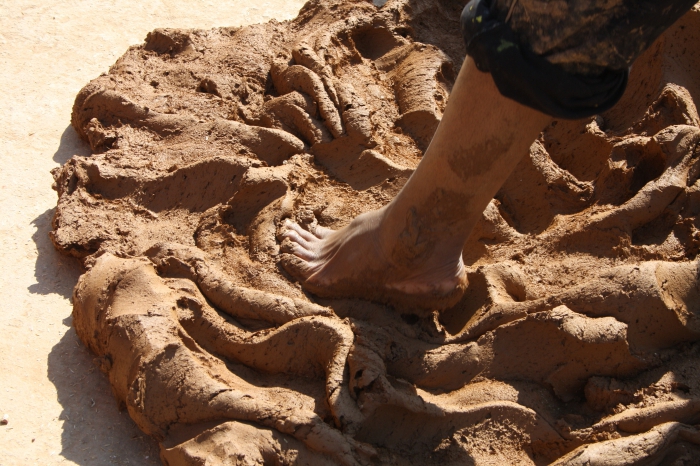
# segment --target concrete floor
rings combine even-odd
[[[119,412],[106,379],[95,367],[90,353],[80,344],[71,325],[71,292],[82,270],[74,260],[60,256],[53,248],[48,235],[56,201],[50,170],[66,162],[73,154],[88,155],[90,151],[69,125],[71,109],[75,95],[88,81],[108,69],[129,45],[141,43],[149,31],[157,27],[202,28],[245,25],[274,19],[292,19],[305,2],[276,0],[215,2],[211,0],[101,0],[66,0],[54,3],[25,0],[0,1],[0,243],[2,247],[0,279],[0,417],[7,415],[10,423],[0,427],[0,466],[41,464],[114,465],[143,465],[159,463],[156,443],[142,435],[125,412]]]

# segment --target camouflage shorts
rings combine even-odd
[[[604,69],[625,69],[669,27],[694,5],[697,0],[494,0],[499,17],[503,20],[511,13],[508,23],[522,42],[527,43],[534,53],[544,57],[550,62],[560,65],[570,72],[593,75],[598,74]]]
[[[657,39],[660,35],[694,5],[697,0],[471,0],[464,9],[461,18],[462,30],[468,53],[480,71],[490,72],[499,90],[504,96],[558,118],[576,119],[591,116],[611,108],[621,97],[627,84],[628,70],[633,61]]]

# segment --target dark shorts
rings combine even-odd
[[[462,26],[468,52],[475,60],[479,69],[491,72],[501,93],[517,101],[557,117],[576,118],[592,115],[611,107],[621,96],[626,84],[627,71],[632,62],[681,16],[691,9],[697,0],[473,0],[465,7],[462,17]]]

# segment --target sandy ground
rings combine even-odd
[[[71,326],[71,292],[81,272],[75,262],[57,254],[47,236],[57,200],[49,170],[67,161],[74,154],[89,155],[89,150],[69,125],[71,106],[80,88],[104,71],[131,45],[140,43],[148,32],[157,27],[206,28],[249,24],[268,20],[293,18],[303,2],[298,0],[250,2],[234,0],[228,2],[167,0],[140,2],[131,0],[85,1],[72,0],[49,6],[46,2],[19,0],[0,2],[0,236],[3,272],[0,277],[0,327],[3,331],[0,360],[0,417],[7,415],[10,423],[0,428],[0,465],[55,464],[99,465],[114,464],[158,464],[156,444],[142,435],[126,414],[119,412],[105,377],[97,371],[90,353],[78,340]]]

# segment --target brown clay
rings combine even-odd
[[[87,269],[74,291],[74,323],[80,338],[96,355],[119,400],[140,428],[160,441],[162,462],[169,465],[280,464],[621,464],[668,464],[700,455],[700,344],[700,120],[695,102],[700,98],[700,11],[695,7],[635,63],[628,91],[618,107],[592,120],[557,122],[548,127],[488,207],[463,251],[470,284],[462,300],[446,311],[415,314],[411,303],[393,308],[362,300],[324,299],[304,292],[280,267],[279,228],[288,217],[306,226],[342,227],[358,214],[386,205],[410,176],[438,123],[464,55],[457,23],[460,6],[427,0],[391,0],[379,8],[367,1],[309,1],[294,21],[215,30],[156,30],[77,94],[71,124],[95,152],[89,157],[76,156],[53,173],[59,198],[51,236],[57,249],[80,260]],[[416,225],[452,202],[466,202],[443,193],[430,199]]]

